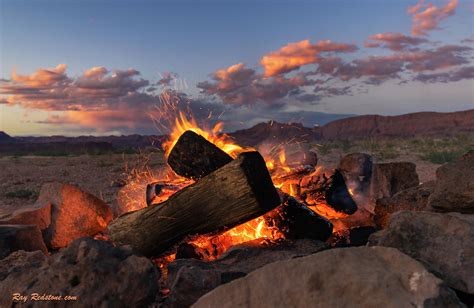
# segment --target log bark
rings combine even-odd
[[[280,198],[274,186],[262,156],[257,152],[248,152],[240,154],[238,158],[198,181],[173,195],[165,202],[120,216],[109,224],[109,234],[113,242],[120,245],[130,245],[146,256],[155,256],[161,253],[188,235],[195,234],[203,234],[221,231],[262,215],[280,204]]]
[[[269,218],[272,218],[277,228],[284,233],[286,238],[291,239],[307,238],[316,240],[325,241],[331,236],[333,228],[332,223],[328,220],[309,209],[306,205],[290,195],[278,190],[282,203],[282,204],[277,211],[273,211],[269,214]]]
[[[172,170],[179,175],[187,178],[198,179],[203,177],[215,170],[216,170],[233,160],[229,155],[212,143],[207,140],[202,136],[191,131],[186,131],[181,135],[169,154],[168,163]]]

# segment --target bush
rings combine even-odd
[[[26,189],[20,189],[18,190],[9,192],[4,195],[8,198],[18,198],[23,199],[36,198],[38,197],[38,193],[34,191]]]
[[[434,149],[420,156],[420,158],[426,161],[428,161],[435,164],[442,164],[450,162],[456,160],[464,154],[464,151],[454,151],[438,150]]]

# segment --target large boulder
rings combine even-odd
[[[104,230],[112,219],[112,213],[110,208],[103,201],[92,195],[83,191],[76,187],[68,184],[56,183],[48,183],[43,185],[37,203],[42,204],[51,204],[51,222],[47,229],[43,233],[46,244],[51,248],[55,249],[67,246],[71,242],[76,239],[85,236],[91,236]]]
[[[29,251],[41,251],[45,254],[48,254],[48,251],[44,243],[41,232],[36,225],[0,225],[0,259],[4,258],[14,251],[22,250]]]
[[[190,305],[195,302],[198,298],[220,285],[244,276],[254,270],[272,262],[289,259],[314,253],[325,249],[326,245],[322,242],[310,240],[288,240],[275,246],[262,247],[263,242],[258,240],[233,247],[217,260],[212,262],[204,262],[199,260],[189,259],[179,259],[168,265],[168,277],[170,292],[169,297],[165,305],[168,307],[185,307]]]
[[[304,257],[285,261],[274,262],[247,275],[217,288],[200,298],[192,307],[356,307],[463,307],[454,293],[442,281],[427,271],[420,263],[395,249],[382,247],[358,247],[356,248],[340,248],[328,250]]]
[[[81,307],[134,307],[145,306],[155,301],[158,288],[159,272],[153,263],[146,258],[132,254],[131,248],[123,247],[118,248],[107,242],[85,239],[79,239],[49,258],[38,252],[32,252],[18,251],[0,261],[0,291],[4,296],[0,296],[0,307],[8,307],[12,306],[11,294],[16,293],[27,295],[34,293],[42,294],[78,296],[77,305]],[[55,301],[54,307],[69,307],[72,303],[67,301]]]
[[[437,184],[435,189],[429,200],[429,206],[437,211],[448,212],[453,211],[465,213],[474,213],[474,151],[470,151],[457,161],[446,164],[438,168],[436,172]]]
[[[433,181],[425,183],[418,186],[406,189],[395,194],[394,196],[377,199],[374,211],[374,221],[379,228],[385,228],[391,215],[395,212],[403,210],[422,211],[427,209],[428,201],[429,197],[434,190],[436,182]]]
[[[416,164],[409,162],[392,162],[390,163],[378,163],[373,165],[371,184],[371,195],[374,201],[375,200],[385,197],[390,197],[398,192],[409,188],[419,186],[419,178],[416,169]]]
[[[370,245],[376,245],[394,247],[420,261],[432,272],[446,281],[449,286],[458,290],[469,293],[474,293],[474,215],[465,215],[457,213],[446,214],[427,212],[402,211],[392,215],[387,228],[371,235],[369,239]]]

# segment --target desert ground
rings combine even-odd
[[[54,181],[73,184],[84,190],[97,196],[114,207],[117,201],[117,192],[132,178],[132,170],[150,170],[158,173],[164,166],[165,162],[163,152],[159,150],[150,150],[145,153],[135,154],[111,154],[68,156],[61,155],[55,156],[0,156],[0,203],[4,209],[27,203],[34,203],[43,183]],[[372,154],[375,162],[409,161],[416,164],[421,183],[435,179],[435,171],[441,164],[455,159],[470,149],[474,149],[474,136],[464,135],[459,137],[441,138],[418,138],[406,139],[364,140],[312,143],[311,147],[318,153],[318,164],[328,168],[336,167],[341,157],[348,153],[361,152]]]

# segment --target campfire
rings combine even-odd
[[[298,159],[289,159],[284,145],[255,149],[238,145],[229,136],[220,133],[222,123],[209,130],[200,128],[180,111],[169,139],[163,143],[167,164],[159,178],[148,177],[146,191],[138,191],[146,197],[143,203],[130,205],[131,211],[114,220],[109,226],[109,236],[114,243],[130,245],[143,254],[153,258],[161,269],[176,258],[195,258],[207,261],[215,260],[232,246],[259,239],[260,245],[275,245],[285,239],[308,238],[327,241],[332,234],[343,234],[351,227],[359,225],[349,218],[358,210],[353,193],[358,183],[347,184],[340,170],[327,170],[317,164],[317,154],[311,150],[298,153]],[[128,189],[137,190],[132,184]]]

